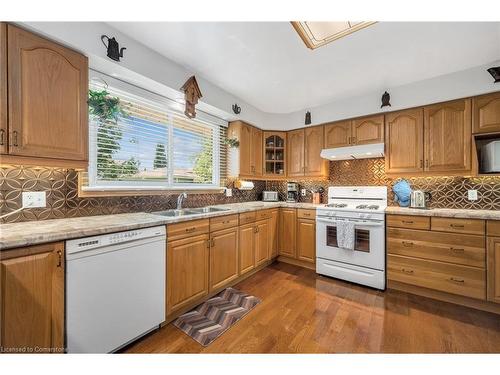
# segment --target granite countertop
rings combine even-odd
[[[427,209],[420,209],[392,206],[386,207],[386,214],[406,215],[425,216],[450,217],[455,218],[478,219],[500,220],[500,210],[487,210],[465,209],[447,209],[443,208]]]
[[[144,212],[71,218],[24,222],[0,225],[0,250],[51,242],[91,236],[135,229],[175,223],[186,221],[233,214],[264,209],[279,207],[307,208],[314,209],[320,205],[305,203],[268,202],[254,201],[250,202],[218,205],[216,206],[229,209],[225,211],[175,217],[167,217]]]

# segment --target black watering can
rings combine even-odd
[[[126,48],[124,47],[120,49],[119,44],[114,37],[110,38],[105,35],[101,35],[101,39],[103,43],[107,49],[107,56],[112,59],[119,62],[120,61],[120,57],[123,57],[123,52]],[[104,40],[106,37],[107,41],[107,45]]]

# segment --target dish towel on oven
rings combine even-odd
[[[348,221],[336,221],[337,231],[337,243],[339,247],[348,250],[353,250],[355,241],[355,223]]]

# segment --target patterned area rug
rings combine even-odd
[[[174,322],[174,326],[180,329],[202,345],[207,346],[254,308],[257,304],[261,302],[257,297],[249,295],[233,288],[227,288],[212,298],[201,304],[191,311],[178,317]]]

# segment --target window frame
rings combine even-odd
[[[167,172],[166,181],[150,181],[146,180],[136,181],[99,181],[97,174],[97,129],[89,115],[89,151],[88,184],[79,188],[83,195],[89,196],[94,192],[144,192],[167,191],[221,191],[225,188],[221,179],[221,131],[220,126],[228,126],[227,121],[207,113],[197,110],[198,117],[195,121],[211,129],[213,133],[212,166],[212,183],[174,183],[174,131],[175,127],[173,117],[179,116],[189,121],[193,120],[186,117],[182,110],[183,104],[149,90],[90,69],[89,74],[89,85],[92,80],[101,80],[107,85],[123,91],[129,94],[152,102],[163,109],[169,119],[166,128],[168,133],[167,146]]]

